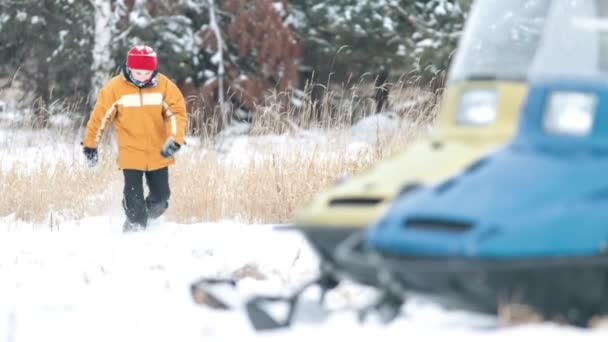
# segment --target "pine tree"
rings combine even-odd
[[[432,83],[437,87],[441,86],[447,72],[451,58],[456,48],[464,26],[465,16],[470,6],[470,2],[455,0],[430,0],[426,1],[417,1],[411,20],[415,23],[416,31],[413,37],[413,48],[409,57],[414,61],[415,73],[420,76],[422,84]]]
[[[373,81],[376,89],[373,97],[376,103],[376,111],[380,111],[386,104],[391,86],[387,82],[392,71],[413,63],[410,59],[408,53],[413,43],[411,38],[416,28],[411,22],[404,20],[390,5],[388,0],[369,1],[361,0],[346,0],[338,2],[328,2],[320,0],[292,0],[290,4],[293,15],[294,25],[304,44],[305,53],[304,64],[308,71],[307,78],[318,84],[338,83],[348,87],[353,83]],[[313,87],[313,101],[320,101],[323,95],[323,87]]]
[[[352,77],[357,78],[367,73],[375,75],[384,70],[389,70],[394,66],[403,64],[406,57],[406,47],[410,45],[410,38],[414,32],[414,28],[389,6],[389,2],[384,0],[375,1],[357,0],[346,0],[338,2],[328,2],[321,0],[292,0],[290,4],[293,14],[294,25],[307,50],[308,62],[311,68],[315,69],[321,78],[327,79],[326,75],[333,72],[340,82]]]
[[[377,1],[347,0],[332,3],[320,0],[294,0],[290,2],[294,15],[294,24],[305,45],[305,62],[316,74],[316,81],[323,83],[331,79],[339,83],[348,80],[358,81],[361,76],[370,75],[375,79],[377,90],[375,97],[378,103],[377,110],[381,109],[383,100],[388,94],[388,89],[381,87],[393,71],[411,73],[425,84],[446,70],[459,38],[470,0],[427,0],[423,1],[403,0],[381,0]]]
[[[66,98],[72,101],[78,101],[87,96],[90,86],[92,56],[91,58],[93,24],[87,2],[64,0],[26,0],[17,2],[13,1],[0,3],[0,58],[3,62],[2,73],[17,71],[16,77],[31,89],[40,102],[37,111],[42,124],[48,119],[48,111],[45,107],[54,99]]]
[[[138,45],[149,45],[157,51],[159,62],[159,71],[165,73],[178,82],[187,79],[192,73],[192,67],[198,50],[197,37],[193,29],[191,19],[180,13],[169,3],[159,0],[128,0],[119,2],[114,10],[118,18],[117,33],[113,40],[113,58],[121,64],[125,62],[126,53],[131,46]]]

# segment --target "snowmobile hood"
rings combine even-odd
[[[512,258],[526,256],[580,255],[602,253],[608,238],[608,229],[604,223],[608,217],[608,180],[604,176],[608,163],[608,117],[596,114],[608,111],[608,82],[559,81],[545,80],[532,84],[517,135],[512,142],[494,153],[478,160],[460,173],[437,185],[397,199],[380,220],[367,233],[368,245],[383,251],[408,255]],[[579,133],[581,123],[570,117],[558,131],[551,124],[549,119],[557,113],[567,116],[579,115],[592,118],[591,125],[584,134]],[[575,106],[563,100],[584,102],[578,112],[563,110],[566,106]],[[568,130],[567,124],[576,126],[572,132]]]
[[[389,159],[380,162],[370,171],[347,180],[326,191],[319,194],[307,205],[296,212],[294,221],[298,226],[330,227],[355,227],[362,228],[379,217],[394,197],[419,187],[439,182],[461,170],[475,160],[502,145],[515,134],[521,104],[527,90],[527,84],[520,82],[498,82],[476,81],[449,86],[444,97],[439,122],[431,137],[413,143],[402,152]],[[466,105],[460,104],[463,96],[475,96],[479,91],[482,95],[495,94],[496,117],[494,121],[485,125],[468,125],[457,121],[458,113],[466,109]]]

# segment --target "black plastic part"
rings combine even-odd
[[[391,322],[400,314],[402,305],[405,301],[401,296],[395,295],[388,292],[384,292],[382,296],[375,302],[359,311],[358,314],[358,318],[359,322],[364,322],[370,314],[376,314],[379,318],[381,323],[387,324]]]
[[[273,330],[288,327],[291,325],[299,296],[299,293],[289,298],[277,297],[255,297],[246,303],[246,309],[248,317],[255,330],[258,331]],[[263,307],[265,305],[270,302],[286,302],[289,306],[287,315],[283,321],[279,321],[272,317]]]
[[[385,284],[380,282],[378,278],[389,275],[385,271],[381,263],[381,259],[378,254],[366,247],[363,240],[364,236],[364,232],[360,232],[352,235],[342,243],[336,247],[334,255],[334,263],[338,279],[347,279],[361,284],[382,289]]]
[[[321,227],[296,227],[294,229],[298,230],[307,240],[322,259],[325,262],[332,264],[334,263],[334,255],[336,247],[354,233],[362,231],[362,228],[355,227],[349,228]]]
[[[319,279],[314,279],[301,287],[290,296],[286,297],[268,296],[256,296],[246,302],[246,310],[250,321],[256,330],[269,330],[278,329],[290,326],[293,320],[293,316],[296,311],[299,299],[301,295],[304,291],[312,286],[319,284]],[[281,322],[272,317],[264,308],[267,304],[277,303],[278,302],[285,302],[288,306],[288,311],[286,317]]]
[[[503,304],[524,304],[547,319],[555,319],[579,326],[586,326],[592,317],[608,313],[608,256],[582,257],[533,258],[513,260],[496,260],[465,258],[430,258],[381,255],[382,263],[391,275],[390,282],[397,282],[404,295],[415,294],[422,294],[449,308],[471,310],[484,313],[497,314]]]

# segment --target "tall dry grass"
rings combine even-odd
[[[403,149],[420,131],[416,128],[431,124],[437,108],[436,97],[423,91],[404,88],[402,92],[393,91],[391,102],[394,108],[386,108],[408,122],[409,128],[389,138],[378,139],[372,149],[355,155],[347,147],[347,137],[336,138],[337,142],[318,145],[312,151],[299,149],[291,150],[256,151],[256,157],[233,161],[214,149],[214,138],[207,136],[199,147],[188,147],[180,152],[177,163],[169,169],[172,194],[167,219],[178,222],[194,222],[233,219],[245,222],[276,223],[289,221],[294,210],[307,203],[313,195],[330,187],[343,174],[355,175],[369,169],[378,161]],[[100,149],[103,153],[96,168],[90,169],[77,159],[81,156],[68,156],[57,161],[27,160],[12,162],[10,167],[0,167],[0,217],[11,215],[20,220],[53,224],[52,220],[76,219],[91,215],[100,215],[120,206],[122,194],[122,175],[115,163],[116,156],[111,150],[111,137],[106,136]],[[310,104],[281,111],[277,101],[271,99],[257,111],[250,134],[299,134],[305,129],[316,127],[326,129],[326,134],[332,134],[350,125],[357,109],[345,102],[338,106],[329,97],[320,107],[326,117],[318,121],[306,109]],[[81,128],[68,133],[62,131],[56,139],[73,145],[73,151],[79,152],[80,147],[76,145],[82,133]],[[0,157],[12,148],[5,142],[0,148]],[[403,106],[407,101],[416,101],[415,105]]]
[[[55,162],[43,161],[32,163],[25,161],[17,161],[9,168],[0,168],[0,217],[12,215],[17,220],[27,221],[40,223],[47,222],[52,226],[54,220],[60,220],[64,218],[78,218],[102,213],[110,205],[110,201],[121,191],[117,182],[119,174],[113,159],[101,163],[95,168],[89,168],[78,162],[60,160]]]
[[[331,158],[318,158],[314,153],[311,155],[296,151],[279,155],[273,155],[268,158],[252,159],[239,165],[229,161],[223,161],[216,155],[211,154],[202,159],[181,159],[171,171],[172,191],[172,208],[168,215],[177,221],[212,221],[224,219],[234,219],[247,222],[269,223],[284,222],[289,220],[293,211],[309,200],[315,193],[332,185],[340,175],[356,173],[371,166],[375,160],[368,158],[354,159],[341,154]]]

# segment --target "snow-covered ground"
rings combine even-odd
[[[240,317],[229,318],[215,315],[195,305],[190,296],[189,287],[191,282],[202,276],[227,277],[247,265],[268,276],[267,280],[253,283],[264,288],[288,288],[314,274],[314,254],[300,251],[308,247],[295,235],[281,237],[268,226],[251,226],[230,222],[182,225],[165,222],[153,224],[148,231],[129,234],[121,233],[122,217],[104,216],[66,223],[53,231],[22,223],[2,222],[3,228],[0,236],[0,340],[13,341],[105,341],[132,340],[159,341],[194,341],[206,337],[221,337],[224,331],[250,333],[250,329]]]
[[[102,216],[66,223],[53,230],[5,220],[1,222],[0,245],[0,341],[160,341],[255,341],[259,340],[298,341],[357,338],[393,341],[415,338],[508,341],[519,338],[534,338],[549,337],[553,341],[607,341],[608,331],[590,331],[547,324],[536,324],[514,328],[496,328],[495,319],[463,312],[448,312],[417,299],[405,305],[403,316],[386,326],[372,320],[362,325],[358,323],[354,311],[338,310],[320,322],[303,321],[286,330],[256,333],[241,312],[223,312],[197,306],[190,296],[189,286],[201,276],[231,277],[245,267],[253,268],[266,279],[243,278],[239,284],[239,293],[284,294],[315,275],[317,258],[303,239],[293,232],[279,231],[270,226],[247,225],[236,222],[223,222],[183,225],[160,221],[144,232],[123,234],[120,228],[123,218],[118,216]],[[366,295],[365,289],[347,285],[337,292]]]
[[[510,341],[527,338],[546,338],[552,341],[608,341],[608,331],[579,329],[548,323],[499,328],[495,318],[464,312],[450,312],[420,299],[413,299],[403,306],[403,315],[386,326],[373,320],[360,325],[353,309],[369,299],[370,291],[352,284],[343,285],[329,297],[329,307],[335,310],[323,320],[305,320],[286,330],[260,333],[254,331],[243,313],[237,311],[221,312],[196,305],[190,295],[190,285],[201,277],[233,277],[239,274],[238,293],[245,296],[256,293],[285,294],[314,276],[317,271],[317,258],[303,238],[294,232],[276,229],[271,225],[251,225],[230,221],[178,224],[161,219],[151,225],[147,231],[127,234],[120,232],[124,217],[114,211],[101,216],[65,222],[53,227],[16,221],[10,217],[0,218],[0,342],[49,341],[286,341],[303,341],[353,338],[380,341],[402,341],[412,339],[486,341]],[[42,146],[22,143],[18,146],[6,142],[8,131],[1,131],[0,136],[2,167],[9,167],[16,160],[8,158],[16,152],[20,159],[35,161],[48,157],[76,158],[79,148],[76,141],[60,144],[52,138],[36,140],[47,142]],[[284,146],[301,146],[303,136],[320,143],[328,140],[319,132],[307,132],[290,145],[287,137],[260,137],[255,142],[238,136],[224,141],[223,152],[236,158],[250,152],[249,148],[265,141],[276,147],[278,138]],[[375,139],[372,133],[380,131],[371,124],[368,130],[357,126],[353,133],[353,148],[364,146]],[[26,142],[32,139],[24,134],[18,136]]]

